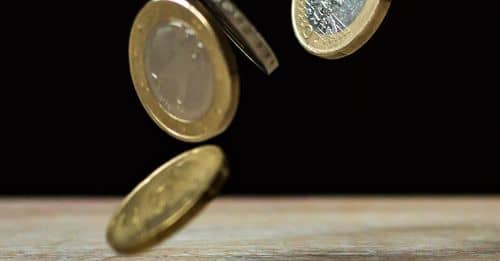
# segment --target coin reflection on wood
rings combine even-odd
[[[293,0],[292,5],[292,13],[293,27],[297,38],[303,47],[312,54],[327,59],[336,59],[344,57],[353,53],[363,46],[375,32],[383,20],[387,12],[390,5],[391,0]]]
[[[140,251],[152,246],[173,233],[198,213],[212,198],[216,196],[229,174],[224,154],[220,148],[215,146],[204,146],[184,153],[166,163],[155,171],[132,191],[124,201],[109,223],[107,231],[107,239],[109,243],[117,252],[132,253]]]

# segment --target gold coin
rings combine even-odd
[[[353,53],[363,46],[371,37],[378,28],[385,16],[390,6],[390,0],[293,0],[292,5],[292,17],[295,34],[301,45],[310,53],[317,56],[328,59],[336,59],[344,57]]]
[[[158,126],[172,136],[186,142],[201,142],[222,133],[229,125],[235,114],[239,98],[239,78],[235,58],[227,38],[219,27],[216,20],[206,7],[198,1],[176,0],[157,0],[148,2],[139,13],[134,22],[130,38],[129,55],[131,73],[136,91],[145,109]]]
[[[216,195],[228,176],[228,169],[225,163],[225,157],[221,149],[215,146],[204,146],[185,152],[166,163],[155,171],[132,191],[125,199],[109,223],[107,231],[107,241],[117,252],[132,253],[143,250],[154,245],[172,234],[193,217]]]

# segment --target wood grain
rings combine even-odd
[[[199,260],[226,259],[231,260],[244,259],[309,260],[313,259],[362,260],[407,260],[432,259],[467,260],[471,259],[500,260],[500,198],[484,198],[223,198],[214,202],[197,218],[179,233],[154,249],[133,257],[133,259],[177,259]],[[104,238],[105,227],[118,201],[113,199],[9,199],[0,199],[0,259],[39,260],[70,259],[95,260],[128,258],[116,254],[107,245]]]

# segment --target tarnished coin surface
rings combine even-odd
[[[166,163],[155,171],[141,183],[128,195],[110,221],[107,231],[107,241],[117,252],[130,253],[138,252],[154,245],[173,233],[198,213],[218,192],[228,175],[228,169],[225,163],[225,157],[221,149],[215,146],[203,146],[184,153]]]
[[[293,25],[296,36],[303,47],[309,52],[322,58],[333,59],[341,58],[351,54],[360,48],[373,34],[377,29],[385,16],[390,5],[390,0],[293,0],[292,5],[292,15]]]

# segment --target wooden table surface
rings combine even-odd
[[[272,259],[280,260],[301,259],[371,260],[376,259],[410,260],[436,258],[453,260],[468,259],[500,260],[500,198],[349,198],[335,197],[331,198],[222,198],[214,202],[184,229],[155,248],[132,258],[139,259],[159,258],[199,260]],[[25,260],[82,259],[87,260],[120,259],[128,257],[118,255],[109,248],[104,239],[106,224],[119,200],[112,199],[5,199],[0,199],[0,260],[11,258]]]

